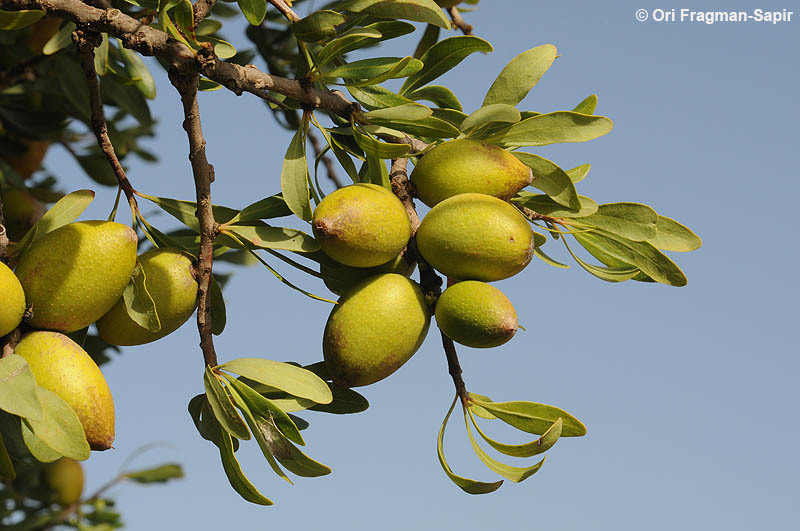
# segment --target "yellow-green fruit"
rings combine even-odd
[[[34,197],[26,191],[11,187],[3,188],[1,193],[6,227],[9,239],[12,241],[19,241],[24,235],[45,213],[45,209],[41,203]]]
[[[145,285],[154,302],[161,326],[161,331],[152,332],[140,326],[127,313],[124,300],[120,298],[111,309],[97,323],[97,330],[102,340],[115,345],[139,345],[155,341],[171,333],[187,321],[195,310],[198,285],[192,271],[192,259],[180,251],[172,249],[154,249],[142,254],[138,260],[145,274]]]
[[[499,289],[480,281],[462,281],[448,287],[440,297],[436,305],[435,314],[438,327],[451,339],[466,346],[477,348],[487,348],[502,345],[511,339],[518,328],[518,321],[516,313],[510,301]]]
[[[45,235],[34,243],[18,262],[16,273],[24,289],[28,302],[32,307],[33,317],[27,322],[35,327],[70,332],[83,328],[94,322],[107,312],[121,296],[130,279],[136,260],[137,236],[130,227],[118,223],[105,221],[84,221],[65,225]]]
[[[387,189],[373,184],[359,183],[336,190],[321,201],[313,214],[312,226],[315,237],[319,242],[324,253],[336,261],[349,266],[362,268],[379,266],[396,257],[405,247],[411,235],[410,223],[402,202]]]
[[[69,458],[64,457],[46,466],[44,473],[45,482],[51,490],[52,500],[63,506],[68,506],[78,502],[83,492],[84,482],[84,475],[82,467],[79,462]]]
[[[15,348],[15,353],[26,359],[38,384],[55,393],[70,405],[77,415],[83,427],[90,447],[94,450],[105,450],[111,447],[115,436],[115,415],[113,399],[103,374],[89,355],[76,343],[61,333],[46,331],[34,331],[24,336]]]
[[[358,268],[337,264],[334,266],[327,264],[320,265],[320,273],[324,276],[323,280],[327,288],[337,295],[341,295],[351,287],[369,277],[384,273],[396,273],[408,277],[412,274],[416,267],[416,263],[410,263],[403,255],[399,255],[383,265],[370,268]]]
[[[0,335],[1,337],[9,333],[17,327],[21,322],[26,308],[25,295],[22,287],[16,276],[5,263],[0,262],[0,302]]]
[[[330,314],[324,331],[323,350],[325,361],[335,383],[342,386],[351,387],[368,385],[383,379],[392,374],[411,358],[421,345],[427,333],[430,322],[430,313],[421,290],[415,282],[399,274],[388,273],[366,279],[346,292]]]
[[[416,188],[419,198],[426,204],[432,207],[447,198],[464,193],[480,193],[508,200],[515,196],[518,191],[531,183],[532,179],[531,169],[506,150],[491,144],[471,139],[457,139],[440,144],[423,156],[415,167],[410,177]]]
[[[435,206],[422,220],[416,236],[418,249],[427,262],[440,272],[454,279],[467,279],[487,281],[500,280],[512,276],[525,268],[532,258],[534,247],[533,233],[526,218],[515,208],[503,200],[483,194],[467,193],[452,197]]]
[[[51,142],[47,140],[17,139],[27,147],[26,151],[22,155],[4,157],[4,160],[24,179],[30,177],[40,166],[49,147]]]

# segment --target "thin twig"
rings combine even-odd
[[[269,3],[285,16],[290,22],[295,22],[301,19],[291,8],[284,0],[269,0]]]
[[[199,72],[180,72],[173,68],[169,72],[169,79],[180,95],[184,111],[183,127],[187,133],[189,144],[189,158],[192,167],[196,192],[197,210],[196,214],[200,225],[200,244],[199,263],[197,267],[198,297],[197,323],[200,336],[200,344],[206,365],[214,367],[218,364],[212,334],[209,294],[213,262],[213,242],[219,231],[219,227],[214,218],[211,200],[211,184],[214,180],[214,168],[207,160],[198,103],[198,88]]]
[[[532,221],[543,221],[555,224],[561,224],[564,220],[560,218],[549,216],[539,213],[527,207],[515,205],[522,213],[526,218]]]
[[[2,348],[2,355],[0,355],[0,358],[4,358],[14,353],[14,350],[19,341],[21,337],[21,332],[19,327],[8,334],[6,342]]]
[[[78,29],[73,34],[73,39],[77,44],[81,60],[81,66],[86,77],[87,81],[91,111],[90,123],[97,140],[98,145],[108,161],[116,177],[119,186],[123,191],[132,210],[137,210],[137,203],[134,190],[117,156],[109,136],[100,93],[100,87],[94,64],[94,48],[100,44],[101,36],[96,33],[88,33]]]
[[[194,21],[193,23],[195,28],[208,16],[216,3],[216,0],[198,0],[193,4],[194,17]]]
[[[472,35],[473,27],[464,20],[459,11],[457,7],[450,7],[447,11],[455,27],[462,31],[463,35]]]
[[[335,166],[331,158],[326,155],[322,156],[322,162],[325,166],[328,177],[334,184],[337,188],[341,188],[343,185],[337,175]],[[315,157],[319,157],[322,150],[321,144],[318,138],[314,135],[312,131],[308,131],[307,137],[311,144],[315,154]]]

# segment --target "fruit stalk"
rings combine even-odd
[[[454,6],[447,9],[446,10],[450,17],[454,26],[460,30],[461,30],[464,35],[473,35],[473,29],[472,25],[468,24],[464,18],[461,15],[457,7]]]
[[[189,144],[189,158],[192,168],[196,191],[197,213],[201,234],[200,243],[199,262],[196,268],[198,285],[198,302],[197,321],[201,347],[206,365],[213,367],[218,365],[212,334],[209,294],[213,262],[213,242],[219,231],[219,226],[214,219],[211,200],[211,184],[214,180],[214,169],[207,159],[205,150],[206,142],[203,136],[198,100],[198,88],[199,74],[196,69],[185,72],[173,67],[169,69],[169,79],[180,95],[184,111],[183,128],[187,133]]]

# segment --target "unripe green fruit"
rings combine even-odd
[[[418,249],[427,262],[449,278],[494,281],[510,277],[525,268],[532,258],[534,246],[533,233],[526,218],[510,204],[500,199],[483,194],[467,193],[449,198],[435,206],[422,220],[416,236]]]
[[[21,323],[26,307],[25,294],[21,285],[16,276],[5,263],[0,262],[0,302],[0,334],[0,338],[14,330]]]
[[[440,297],[436,305],[435,315],[438,327],[455,342],[474,348],[487,348],[502,345],[513,337],[518,327],[517,315],[510,301],[499,289],[480,281],[462,281],[448,287]]]
[[[324,253],[336,261],[349,266],[366,268],[382,265],[397,256],[405,247],[411,235],[410,222],[401,201],[388,190],[375,184],[359,183],[336,190],[321,201],[313,214],[312,229]]]
[[[393,373],[409,360],[422,344],[430,325],[430,313],[420,287],[413,281],[401,275],[389,273],[367,279],[346,292],[330,314],[325,328],[323,340],[323,351],[326,364],[336,384],[348,387],[369,385],[385,378]]]
[[[79,345],[63,334],[47,331],[35,331],[24,336],[15,348],[15,353],[26,359],[38,385],[52,391],[69,404],[75,412],[83,427],[89,446],[94,450],[106,450],[112,446],[115,435],[115,413],[113,399],[104,376],[93,360]]]
[[[9,187],[3,189],[1,193],[4,212],[5,224],[8,234],[8,238],[12,241],[18,242],[24,235],[45,213],[45,209],[39,201],[26,191],[15,188]]]
[[[161,331],[152,332],[140,326],[127,313],[124,300],[120,298],[111,309],[97,323],[97,329],[100,336],[107,343],[124,346],[145,344],[155,341],[173,332],[189,319],[195,309],[198,285],[192,272],[192,259],[180,251],[172,249],[154,249],[142,254],[138,259],[145,274],[145,285],[154,303],[161,326]]]
[[[84,221],[65,225],[41,237],[22,256],[15,270],[34,313],[28,323],[35,327],[70,332],[81,329],[96,321],[110,309],[122,294],[130,279],[136,260],[137,236],[130,227],[118,223],[105,221]]]
[[[82,467],[79,462],[69,458],[64,457],[47,465],[44,472],[44,476],[45,482],[52,492],[52,500],[63,506],[68,506],[78,502],[83,492],[84,482],[84,475]]]
[[[432,207],[447,198],[464,193],[480,193],[507,200],[515,196],[518,191],[532,182],[532,170],[509,152],[495,145],[471,139],[458,139],[449,141],[435,147],[423,156],[415,167],[410,177],[420,199],[427,205]]]
[[[408,277],[412,274],[416,267],[416,263],[410,263],[403,255],[399,255],[383,265],[370,268],[357,268],[338,264],[334,266],[327,264],[321,264],[320,269],[320,273],[324,276],[323,280],[327,288],[337,295],[341,295],[351,287],[367,278],[384,273],[396,273]]]

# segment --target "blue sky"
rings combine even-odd
[[[116,450],[95,455],[87,465],[89,491],[106,481],[135,449],[151,442],[164,443],[136,460],[133,467],[178,460],[185,466],[186,480],[161,487],[118,486],[113,491],[130,529],[246,527],[353,530],[460,529],[640,530],[785,528],[795,518],[798,426],[797,359],[797,248],[793,231],[798,187],[797,150],[800,22],[719,24],[637,22],[636,9],[784,9],[790,2],[695,2],[684,5],[649,2],[485,2],[465,18],[496,48],[492,54],[472,56],[440,81],[454,89],[468,113],[478,107],[496,74],[516,54],[547,42],[558,46],[560,57],[520,108],[541,111],[569,109],[591,93],[599,95],[598,113],[611,117],[616,125],[609,135],[589,143],[544,147],[535,151],[567,168],[588,162],[594,166],[578,190],[600,202],[640,201],[692,227],[705,241],[700,251],[673,256],[690,280],[684,289],[638,283],[606,284],[576,267],[561,271],[536,261],[516,277],[496,284],[510,297],[526,330],[502,347],[489,350],[459,349],[468,388],[498,400],[528,400],[558,405],[579,417],[589,427],[586,438],[559,440],[538,475],[485,496],[468,496],[449,482],[436,461],[436,433],[454,394],[440,343],[434,333],[407,365],[387,380],[363,389],[372,406],[365,413],[344,417],[310,413],[307,453],[334,468],[332,476],[297,480],[292,488],[271,473],[252,442],[237,453],[247,474],[276,505],[265,509],[242,502],[227,484],[215,448],[197,436],[185,408],[189,398],[202,391],[202,358],[193,324],[152,345],[127,349],[106,368],[118,415]],[[252,356],[309,363],[321,359],[321,334],[330,306],[295,294],[261,268],[238,269],[227,287],[228,329],[216,342],[221,360]],[[219,91],[202,95],[201,110],[210,160],[216,167],[215,203],[239,207],[278,191],[282,157],[290,139],[255,98]],[[193,199],[192,181],[177,95],[156,66],[159,95],[152,108],[160,121],[158,138],[147,145],[162,158],[158,165],[132,164],[128,177],[146,194]],[[456,473],[483,480],[496,479],[473,455],[458,416],[453,418],[447,433],[445,454]],[[54,148],[45,163],[72,188],[94,187],[64,153]],[[85,217],[105,217],[114,196],[103,190]],[[410,54],[418,33],[386,49],[386,55]],[[320,281],[280,268],[306,287],[325,293]],[[551,243],[550,252],[566,261],[566,254]]]

